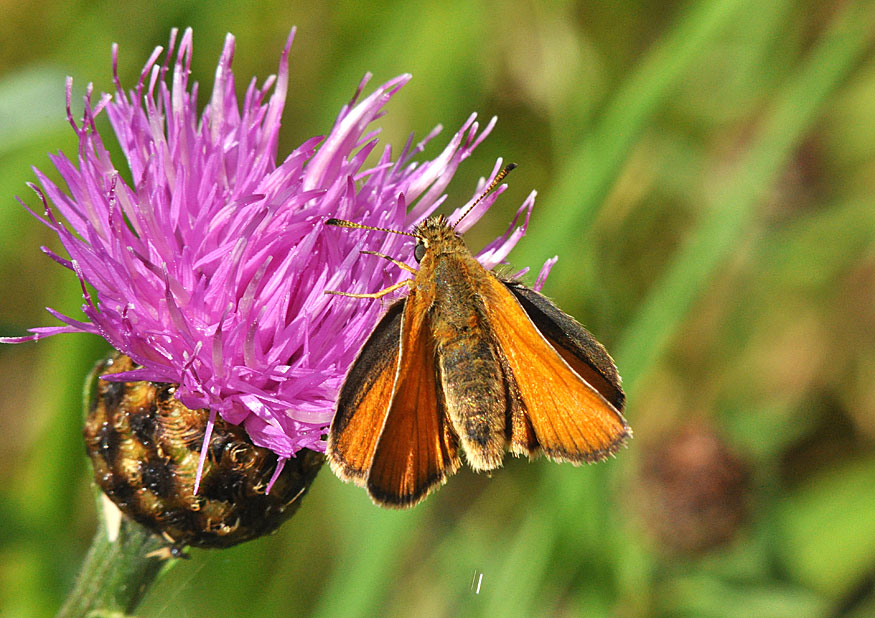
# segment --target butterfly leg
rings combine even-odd
[[[383,258],[393,263],[404,270],[415,274],[419,271],[405,263],[397,260],[389,256],[378,252],[367,250],[363,250],[359,253],[373,255]]]
[[[355,298],[380,298],[406,285],[409,286],[413,280],[411,279],[406,279],[377,292],[371,293],[352,293],[337,291],[332,291],[326,290],[325,293],[327,294],[343,296]]]

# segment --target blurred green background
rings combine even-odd
[[[387,512],[372,506],[366,494],[323,470],[297,515],[274,536],[225,551],[196,551],[154,588],[139,612],[144,616],[289,615],[340,616],[875,616],[875,224],[875,3],[830,1],[544,2],[265,2],[253,7],[162,0],[138,7],[124,3],[4,3],[0,55],[0,331],[7,336],[53,322],[44,305],[78,316],[79,283],[37,250],[60,243],[13,200],[19,194],[33,207],[31,164],[48,171],[47,151],[76,152],[64,111],[64,77],[72,74],[77,93],[91,80],[97,90],[111,90],[110,44],[119,42],[121,81],[131,86],[153,47],[166,43],[171,26],[195,28],[193,70],[205,99],[226,31],[237,35],[237,86],[273,73],[290,26],[298,25],[280,154],[328,128],[367,70],[379,83],[405,71],[414,74],[381,121],[384,139],[400,148],[411,130],[421,137],[440,122],[446,129],[425,154],[433,157],[472,110],[500,123],[449,185],[450,204],[460,204],[499,156],[520,163],[504,196],[467,239],[475,250],[500,233],[531,188],[540,191],[529,233],[511,256],[512,265],[538,267],[548,256],[561,256],[544,290],[598,336],[614,354],[630,394],[627,413],[636,436],[616,460],[585,468],[511,460],[491,478],[462,470],[448,485],[411,512]],[[0,350],[0,613],[4,616],[52,616],[70,587],[96,525],[80,431],[80,383],[105,346],[99,339],[78,334]]]

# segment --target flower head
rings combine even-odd
[[[56,231],[70,259],[43,250],[82,282],[86,320],[80,321],[49,310],[64,326],[31,329],[31,336],[4,339],[15,343],[60,333],[85,332],[100,335],[143,368],[105,377],[115,381],[143,380],[178,383],[177,396],[188,408],[207,408],[232,423],[244,425],[254,444],[270,448],[284,460],[303,448],[324,450],[323,438],[343,376],[381,313],[380,303],[325,295],[325,290],[374,291],[398,281],[403,273],[360,251],[367,248],[404,259],[411,253],[408,237],[377,232],[350,233],[323,225],[329,216],[405,231],[424,219],[443,202],[442,193],[459,165],[491,130],[494,120],[481,130],[472,114],[435,159],[415,161],[439,127],[414,147],[412,137],[398,157],[385,145],[371,168],[366,162],[379,143],[373,124],[391,97],[411,78],[406,74],[389,81],[359,101],[370,76],[364,77],[352,101],[341,110],[327,137],[310,138],[279,162],[277,156],[278,133],[288,86],[288,58],[294,30],[282,54],[278,73],[259,87],[254,79],[238,102],[231,66],[235,39],[227,37],[208,104],[199,116],[195,107],[198,84],[188,83],[193,34],[188,29],[177,44],[175,30],[162,65],[160,47],[149,58],[134,89],[125,93],[114,69],[116,91],[93,104],[89,86],[82,121],[77,123],[71,114],[72,83],[67,84],[68,117],[79,139],[78,157],[51,156],[67,187],[65,192],[37,170],[45,213],[37,218]],[[506,234],[489,244],[477,257],[488,269],[501,262],[524,233],[535,193],[523,204]],[[106,112],[126,158],[129,171],[117,171],[95,127],[95,117]],[[463,232],[481,217],[501,190],[482,201],[457,228]]]

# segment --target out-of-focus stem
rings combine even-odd
[[[106,526],[101,525],[95,536],[74,587],[58,614],[58,618],[68,618],[92,615],[125,615],[134,611],[164,568],[172,566],[175,560],[161,556],[149,555],[158,550],[165,549],[167,544],[138,524],[123,518],[117,537],[113,541],[109,539]]]

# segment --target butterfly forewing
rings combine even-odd
[[[574,348],[574,342],[554,348],[536,327],[512,292],[498,278],[492,277],[483,292],[486,297],[485,307],[490,318],[490,326],[509,372],[514,376],[517,389],[538,445],[547,456],[554,460],[578,463],[598,461],[619,448],[628,436],[628,428],[619,410],[593,385],[576,372],[560,353],[561,348]],[[511,446],[512,450],[523,450],[521,441],[515,440]],[[596,371],[603,381],[605,377]]]
[[[332,470],[343,479],[364,486],[374,455],[374,451],[387,415],[397,371],[402,320],[405,299],[392,304],[364,345],[349,371],[339,394],[337,410],[330,429],[327,453]]]
[[[619,375],[613,361],[603,346],[584,328],[575,320],[556,307],[551,301],[541,294],[515,281],[504,281],[507,288],[512,292],[536,327],[548,341],[574,370],[605,397],[620,413],[624,410],[625,396],[621,387]]]
[[[368,491],[376,502],[385,506],[408,507],[418,502],[459,468],[460,463],[456,438],[450,430],[436,373],[434,340],[427,324],[428,317],[427,304],[414,293],[410,293],[404,313],[399,370],[384,426],[375,450],[367,484]]]

